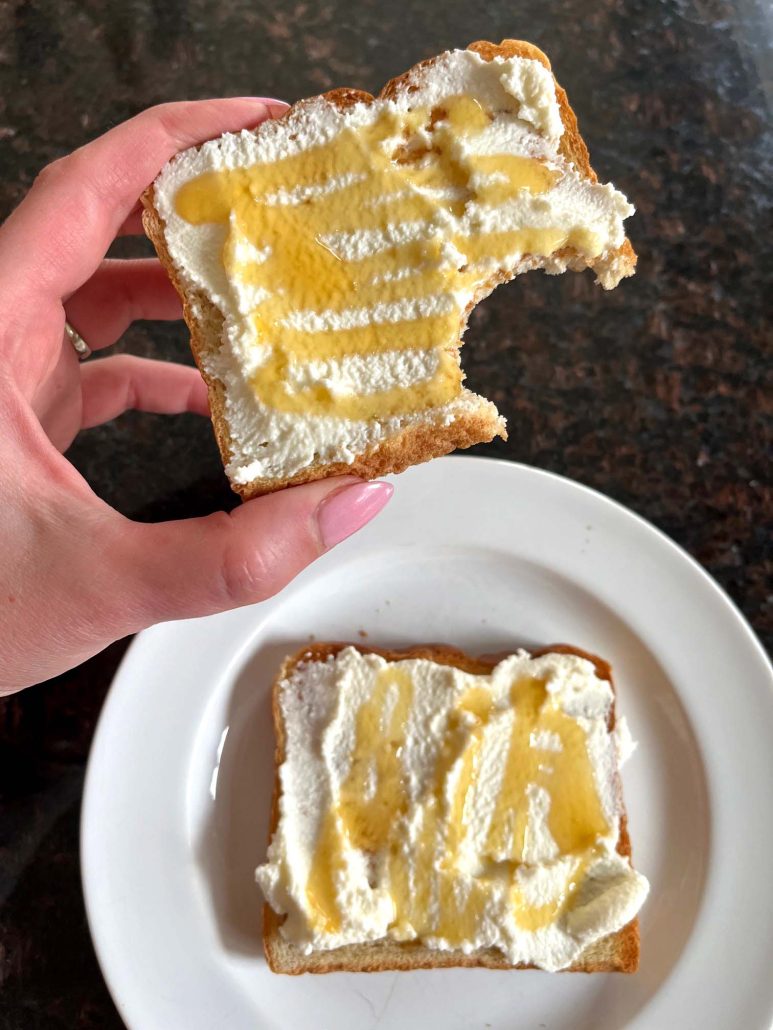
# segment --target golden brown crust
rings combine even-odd
[[[190,346],[198,368],[207,385],[211,419],[215,436],[224,466],[230,461],[233,451],[229,427],[225,415],[225,387],[221,380],[207,371],[207,358],[214,357],[219,349],[224,321],[222,314],[202,290],[188,289],[183,285],[167,247],[163,221],[154,206],[151,188],[143,194],[143,229],[153,244],[160,260],[181,298],[184,318],[190,332]]]
[[[495,409],[482,400],[480,406],[468,413],[460,413],[450,425],[431,419],[409,426],[357,456],[354,462],[310,466],[287,478],[255,478],[247,484],[231,483],[232,488],[244,500],[290,486],[335,475],[353,475],[368,479],[401,471],[410,466],[480,442],[489,442],[496,436],[508,438]],[[225,413],[225,389],[221,380],[207,371],[207,360],[219,351],[224,319],[202,290],[185,288],[165,244],[163,221],[156,210],[151,186],[142,197],[144,227],[182,300],[184,316],[190,331],[192,353],[208,387],[212,423],[224,465],[230,464],[234,448]],[[564,128],[559,148],[584,177],[596,182],[596,176],[590,165],[587,150],[565,92],[556,82],[556,92]],[[527,42],[505,39],[499,45],[480,40],[468,46],[487,61],[516,56],[538,60],[550,71],[549,60],[537,47]],[[411,90],[413,79],[432,66],[436,58],[429,58],[389,82],[379,94],[380,99],[390,99],[403,90]],[[322,95],[342,110],[359,103],[372,103],[375,99],[370,93],[350,88],[338,88]],[[520,269],[498,272],[479,289],[460,321],[460,344],[470,310],[497,285],[512,278]],[[631,275],[636,262],[636,256],[627,238],[617,252]],[[302,100],[282,115],[284,119],[308,101]]]
[[[478,443],[490,441],[497,433],[496,427],[482,413],[472,413],[447,425],[440,421],[429,421],[407,427],[388,438],[372,450],[356,458],[351,464],[337,463],[301,471],[282,483],[289,486],[337,475],[349,475],[369,479],[403,471],[408,467],[448,453],[459,448],[466,448]],[[245,487],[235,487],[244,501],[275,488],[268,486],[266,481],[255,481]],[[506,438],[503,430],[499,435]]]
[[[563,156],[575,164],[578,171],[586,178],[596,183],[597,177],[590,165],[588,150],[580,134],[576,117],[568,101],[567,94],[554,78],[557,98],[564,128],[564,132],[559,143],[559,150]],[[485,60],[490,61],[497,57],[509,58],[518,57],[537,60],[548,70],[552,72],[550,61],[540,49],[528,42],[506,39],[497,45],[484,41],[473,43],[467,48],[476,52]]]
[[[482,967],[494,969],[527,969],[536,967],[522,964],[513,966],[497,948],[486,948],[467,954],[458,949],[447,951],[429,948],[418,942],[401,943],[387,940],[345,946],[328,951],[316,951],[306,955],[282,937],[280,929],[284,919],[265,904],[263,911],[263,941],[268,965],[274,972],[293,975],[342,971],[361,972],[449,967]],[[449,645],[437,644],[423,645],[400,651],[348,643],[315,643],[290,656],[283,664],[274,683],[272,706],[276,742],[275,759],[275,776],[269,832],[270,841],[279,821],[280,782],[278,772],[285,755],[285,735],[279,700],[279,685],[290,676],[301,663],[324,661],[349,645],[363,654],[377,654],[389,661],[420,658],[451,666],[472,674],[488,674],[505,655],[473,656]],[[566,972],[635,972],[638,967],[640,947],[638,917],[626,926],[589,946]],[[614,690],[611,668],[603,659],[570,645],[557,644],[531,652],[534,657],[553,652],[575,654],[592,662],[599,677],[608,681]],[[623,809],[617,850],[622,855],[631,859],[631,848],[626,815]],[[615,708],[613,700],[609,724],[610,730],[615,726]]]

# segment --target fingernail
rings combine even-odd
[[[270,117],[274,119],[281,117],[286,113],[290,106],[290,105],[283,101],[277,100],[270,100],[266,105],[269,111]]]
[[[284,115],[291,105],[284,101],[276,98],[264,97],[245,96],[236,98],[254,103],[260,103],[264,107],[269,118],[274,119],[278,118]]]
[[[255,97],[250,99],[258,101],[264,105],[268,112],[271,118],[277,118],[282,116],[289,109],[290,104],[278,98],[264,97]]]
[[[316,517],[323,546],[328,549],[341,542],[363,526],[381,511],[393,494],[392,484],[380,481],[354,484],[340,489],[329,495],[320,504],[317,510]]]

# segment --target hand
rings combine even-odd
[[[23,202],[0,229],[0,694],[55,676],[91,656],[112,641],[162,620],[200,616],[257,601],[272,595],[315,558],[363,525],[384,506],[392,491],[387,483],[364,483],[351,477],[323,480],[245,503],[231,513],[153,525],[133,523],[102,502],[62,454],[79,430],[108,420],[130,408],[161,413],[208,412],[206,390],[196,369],[119,355],[81,364],[63,330],[66,316],[94,349],[111,345],[134,319],[176,319],[181,315],[178,297],[156,260],[103,261],[104,255],[116,234],[141,231],[137,198],[175,152],[226,132],[253,126],[285,106],[274,101],[235,99],[163,105],[146,111],[43,170]]]

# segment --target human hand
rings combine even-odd
[[[102,259],[115,235],[141,231],[138,197],[174,153],[227,131],[241,131],[285,109],[279,102],[247,98],[172,104],[152,108],[43,170],[23,202],[0,228],[0,676],[0,695],[49,678],[85,660],[113,641],[159,621],[200,616],[261,600],[277,592],[310,562],[371,519],[392,495],[388,483],[364,483],[351,477],[323,480],[245,503],[231,513],[152,525],[133,523],[100,500],[63,454],[79,430],[105,422],[130,408],[161,413],[208,412],[206,387],[194,368],[122,355],[81,364],[64,332],[66,317],[94,349],[110,346],[134,319],[175,319],[181,316],[180,301],[156,260],[106,261]]]

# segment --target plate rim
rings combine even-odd
[[[137,656],[147,645],[148,640],[177,623],[167,622],[153,626],[136,634],[122,657],[109,686],[94,730],[84,779],[79,830],[80,867],[81,885],[88,926],[98,964],[106,985],[117,1010],[128,1027],[135,1027],[134,1016],[142,1017],[142,1013],[134,1010],[134,1004],[119,985],[120,976],[117,972],[120,961],[109,958],[109,938],[96,910],[87,865],[93,842],[90,813],[99,795],[97,765],[99,754],[97,743],[112,719],[112,712],[121,697],[122,684]],[[710,587],[714,596],[723,603],[724,612],[732,618],[736,631],[740,629],[746,646],[760,664],[760,671],[768,674],[769,700],[773,703],[773,663],[743,612],[728,593],[688,551],[646,518],[595,488],[554,472],[506,459],[475,455],[454,454],[438,459],[443,465],[496,467],[499,473],[534,476],[552,481],[560,487],[579,492],[595,503],[600,504],[665,545],[675,559],[685,563],[698,573],[704,587]],[[266,618],[274,605],[281,604],[285,591],[263,603]],[[429,466],[415,466],[410,471],[415,475]],[[200,620],[180,620],[183,625]]]

